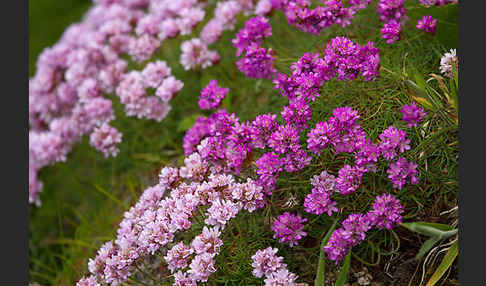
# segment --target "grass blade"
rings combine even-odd
[[[343,266],[336,282],[335,286],[344,286],[344,283],[345,285],[347,279],[347,275],[349,270],[351,258],[351,249],[346,256],[344,262]]]
[[[109,198],[109,199],[123,207],[124,209],[128,209],[128,206],[127,206],[122,202],[111,194],[109,193],[100,186],[96,184],[94,184],[95,188],[100,192]]]
[[[424,243],[415,257],[415,259],[419,260],[441,239],[437,237],[431,237],[426,241]]]
[[[455,259],[458,254],[458,241],[456,241],[451,247],[446,254],[443,259],[441,263],[427,283],[426,286],[432,286],[436,284],[444,274],[447,270],[451,266]]]
[[[325,256],[324,247],[327,243],[329,239],[337,224],[338,219],[336,219],[330,228],[321,242],[320,247],[320,253],[319,257],[317,273],[314,286],[324,286],[325,274]]]
[[[445,239],[457,233],[458,229],[452,229],[452,227],[448,225],[444,224],[433,223],[423,222],[413,222],[411,223],[401,223],[401,227],[402,226],[412,231],[432,237],[437,237],[441,239]]]

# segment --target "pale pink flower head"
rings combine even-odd
[[[170,249],[164,257],[168,265],[169,270],[173,273],[176,269],[181,269],[185,268],[188,264],[188,261],[193,251],[192,251],[191,247],[187,246],[183,242],[179,242]]]
[[[214,51],[210,51],[205,43],[198,38],[193,39],[189,40],[182,43],[181,46],[182,53],[180,57],[180,62],[185,70],[189,70],[199,68],[206,68],[212,65],[220,59],[219,55]]]
[[[190,270],[189,268],[188,272],[192,278],[193,277],[196,281],[205,282],[207,281],[211,273],[217,272],[216,271],[214,258],[214,254],[202,253],[195,256],[190,265]]]
[[[174,96],[184,85],[184,83],[173,76],[168,76],[170,77],[165,78],[162,83],[157,89],[155,93],[162,101],[167,102],[171,100]]]
[[[77,286],[101,286],[101,284],[99,284],[96,278],[97,277],[90,275],[92,276],[84,277],[77,282],[76,285]]]
[[[165,61],[156,60],[158,61],[148,63],[145,67],[142,72],[141,71],[144,80],[145,86],[155,88],[159,87],[159,86],[166,77],[171,75],[171,69]]]
[[[174,276],[175,280],[173,286],[197,286],[197,284],[195,280],[193,279],[192,275],[188,275],[187,273],[183,273],[182,271],[179,271],[174,274]]]
[[[279,271],[273,272],[269,275],[267,277],[264,282],[265,282],[265,286],[292,286],[296,285],[295,280],[297,279],[297,275],[288,271],[288,269],[280,269]]]
[[[191,244],[192,248],[196,254],[206,253],[214,254],[218,254],[223,243],[219,237],[221,233],[217,227],[209,228],[208,229],[205,225],[201,234],[195,237]]]
[[[105,123],[99,127],[94,129],[93,133],[91,133],[90,138],[90,143],[94,148],[103,153],[105,157],[113,156],[114,158],[118,154],[119,150],[117,146],[122,140],[122,135],[116,128],[112,127],[107,123]]]
[[[235,217],[237,213],[238,213],[240,209],[238,205],[228,200],[224,200],[216,199],[207,211],[207,218],[204,222],[209,225],[214,225],[223,228],[230,219]]]
[[[275,248],[268,247],[268,248],[262,250],[258,250],[251,258],[252,258],[253,275],[259,278],[266,276],[281,269],[285,269],[287,264],[283,263],[283,258],[276,255],[279,249]]]

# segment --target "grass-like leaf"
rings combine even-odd
[[[411,223],[401,223],[401,227],[402,226],[412,231],[432,237],[436,237],[440,239],[445,239],[457,233],[458,229],[452,229],[452,227],[448,225],[444,224],[424,222],[413,222]]]
[[[453,244],[444,257],[441,263],[429,280],[426,285],[427,286],[432,286],[436,284],[444,274],[451,266],[458,254],[458,240],[455,240],[457,241]]]
[[[424,243],[415,257],[418,261],[419,260],[441,239],[437,237],[431,237],[426,241]]]
[[[319,257],[317,273],[315,281],[315,286],[324,286],[325,274],[325,256],[324,247],[327,243],[329,239],[337,224],[337,218],[329,229],[324,238],[322,239],[320,247],[320,253]]]
[[[342,286],[346,283],[347,277],[349,270],[351,258],[351,249],[346,256],[344,262],[343,266],[335,284],[335,286]]]

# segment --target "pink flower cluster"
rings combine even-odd
[[[241,12],[249,15],[255,7],[253,1],[247,0],[230,0],[218,2],[214,10],[214,17],[208,21],[201,31],[198,38],[194,38],[190,40],[183,42],[181,46],[182,52],[180,59],[180,61],[186,70],[204,68],[211,66],[219,61],[220,57],[216,51],[209,50],[208,45],[209,45],[217,41],[221,36],[224,30],[233,30],[236,22],[236,16]]]
[[[458,2],[458,0],[419,0],[419,3],[427,7],[432,6],[441,6],[451,4],[457,4]]]
[[[209,84],[203,89],[201,91],[201,95],[200,95],[198,104],[201,110],[202,109],[206,109],[217,108],[219,105],[221,101],[226,95],[229,91],[229,88],[218,87],[217,82],[217,80],[210,80]]]
[[[422,121],[425,117],[426,113],[423,108],[418,107],[415,102],[411,102],[413,103],[409,105],[403,105],[402,109],[400,111],[402,114],[402,120],[406,122],[409,128],[410,127],[416,127],[418,122]]]
[[[363,175],[370,171],[375,172],[377,163],[380,156],[387,160],[392,160],[397,156],[398,152],[403,153],[407,150],[410,150],[410,140],[406,138],[406,132],[390,125],[379,137],[381,141],[379,145],[372,143],[370,139],[366,138],[366,134],[361,128],[357,121],[360,117],[358,113],[349,107],[340,107],[333,110],[333,115],[327,122],[320,122],[308,133],[307,148],[316,154],[320,154],[322,150],[329,146],[333,146],[337,153],[342,152],[355,154],[355,166],[345,165],[339,170],[335,183],[336,189],[343,195],[351,194],[360,186]],[[408,177],[413,185],[418,182],[415,169],[416,165],[412,163],[406,165],[408,169],[405,169],[405,165],[400,163],[392,163],[390,166],[389,177],[395,187],[402,188]]]
[[[269,153],[263,155],[260,159],[256,160],[257,172],[260,176],[258,183],[265,188],[265,193],[270,194],[278,172],[284,167],[288,172],[293,172],[306,166],[311,159],[298,144],[298,132],[292,124],[280,125],[276,122],[276,114],[259,115],[254,120],[240,123],[235,114],[230,114],[221,108],[207,118],[200,116],[193,127],[187,131],[183,141],[183,146],[186,154],[193,152],[196,148],[203,158],[209,161],[220,170],[238,173],[255,149],[263,149],[268,146],[278,152],[273,155]],[[266,158],[272,157],[268,163]],[[295,122],[301,122],[296,117]],[[299,113],[293,116],[300,117]],[[287,139],[287,135],[292,136]]]
[[[279,89],[282,96],[286,96],[290,99],[298,96],[302,96],[313,101],[319,96],[319,89],[325,81],[326,82],[335,77],[339,80],[343,80],[347,81],[355,79],[360,75],[367,81],[375,80],[378,73],[380,59],[378,54],[379,50],[375,48],[372,42],[368,42],[365,46],[361,46],[344,37],[335,37],[327,44],[322,58],[317,54],[306,53],[295,63],[291,65],[292,74],[288,76],[280,72],[274,80],[275,89]]]
[[[422,30],[428,33],[433,34],[435,33],[436,28],[437,20],[433,18],[429,15],[424,16],[418,20],[417,25],[416,24],[417,29]]]
[[[210,51],[205,43],[198,38],[193,38],[182,43],[181,46],[182,53],[180,57],[180,62],[185,70],[193,70],[199,68],[203,69],[213,65],[213,63],[218,62],[220,58],[216,51]]]
[[[304,224],[307,220],[306,218],[302,218],[299,214],[294,215],[289,213],[290,212],[286,212],[276,218],[271,227],[274,232],[273,239],[279,239],[279,243],[288,243],[292,248],[294,245],[298,245],[298,241],[308,234],[303,231]]]
[[[246,21],[245,27],[240,30],[232,41],[233,45],[237,50],[235,55],[239,56],[243,53],[243,57],[236,62],[237,68],[248,77],[253,78],[262,78],[271,79],[277,71],[273,68],[274,52],[271,48],[267,49],[260,46],[263,39],[272,35],[272,30],[267,18],[261,16],[257,16]]]
[[[450,51],[445,53],[442,57],[440,61],[440,72],[446,77],[450,78],[454,78],[453,66],[456,70],[457,73],[458,71],[458,58],[456,54],[456,49],[450,49]]]
[[[298,276],[288,271],[287,266],[283,261],[283,257],[278,257],[276,254],[279,249],[269,247],[262,250],[258,250],[252,257],[252,264],[253,270],[252,272],[255,277],[260,278],[265,277],[264,286],[292,286],[297,285],[296,280]]]
[[[156,61],[148,64],[142,71],[134,70],[124,75],[119,85],[116,90],[116,93],[125,107],[125,111],[128,116],[135,116],[138,118],[146,118],[160,121],[166,117],[171,108],[169,102],[175,95],[182,88],[184,84],[171,75],[171,70],[164,61]],[[147,96],[147,88],[155,88],[155,96]]]
[[[280,9],[285,15],[289,24],[293,24],[300,30],[307,33],[319,35],[325,28],[332,26],[336,24],[344,27],[350,24],[350,20],[353,18],[355,13],[360,10],[366,8],[369,4],[371,0],[352,0],[348,2],[349,6],[345,7],[342,1],[334,0],[325,0],[319,1],[324,5],[311,8],[311,1],[307,0],[271,0],[267,1],[263,0],[258,3],[257,8],[257,14],[265,14],[274,9]]]
[[[107,242],[103,245],[94,259],[90,259],[88,264],[91,276],[81,279],[78,284],[89,283],[105,283],[117,285],[126,280],[136,270],[137,266],[147,255],[151,255],[172,243],[177,233],[191,228],[193,219],[199,207],[209,205],[205,215],[207,225],[203,228],[202,233],[194,238],[189,246],[181,242],[175,243],[167,252],[164,258],[171,272],[175,272],[175,285],[196,285],[196,282],[206,282],[211,273],[216,271],[214,258],[219,253],[223,243],[220,236],[228,221],[235,216],[240,210],[245,209],[251,212],[264,206],[264,196],[262,188],[249,178],[244,182],[240,183],[236,182],[233,176],[211,171],[212,167],[202,159],[198,153],[193,153],[185,159],[185,166],[178,168],[165,167],[161,170],[159,184],[145,190],[136,205],[126,212],[118,230],[116,240]]]
[[[106,123],[105,123],[99,127],[94,129],[93,133],[91,133],[90,138],[90,144],[97,150],[103,153],[105,157],[114,156],[118,154],[119,150],[116,145],[121,142],[122,134],[116,129],[110,126]]]
[[[365,214],[350,214],[342,223],[342,227],[333,231],[329,240],[324,249],[329,259],[335,261],[336,264],[343,259],[347,252],[354,246],[360,243],[366,236],[366,232],[368,231],[374,226],[380,229],[391,229],[401,222],[402,218],[403,208],[398,199],[391,195],[384,194],[381,196],[377,196],[371,210]]]
[[[91,134],[91,144],[108,156],[117,155],[117,149],[114,145],[121,141],[121,134],[108,124],[114,117],[112,102],[101,95],[116,91],[129,114],[161,121],[171,109],[167,102],[182,87],[182,83],[170,75],[170,70],[164,62],[157,61],[146,66],[143,72],[126,72],[127,63],[121,56],[127,53],[133,61],[141,62],[149,59],[165,38],[189,34],[192,30],[204,17],[203,3],[192,0],[173,1],[169,0],[145,0],[141,1],[122,0],[118,1],[96,1],[81,22],[71,25],[55,45],[44,50],[38,58],[36,74],[29,81],[29,202],[40,205],[39,193],[43,184],[37,180],[37,172],[46,165],[65,160],[73,145],[86,134]],[[157,88],[156,97],[145,97],[146,87]]]
[[[394,42],[399,40],[400,35],[402,27],[408,19],[408,16],[406,16],[405,0],[379,0],[377,4],[377,12],[380,16],[379,17],[380,21],[385,22],[384,26],[381,30],[383,40],[386,39],[386,43],[390,44]]]
[[[328,173],[324,170],[318,175],[313,176],[311,179],[311,183],[314,187],[311,193],[307,195],[304,201],[304,210],[309,213],[319,215],[325,213],[329,216],[331,216],[333,212],[337,212],[338,208],[336,207],[337,203],[329,198],[333,193],[337,191],[335,186],[336,180],[334,176]]]

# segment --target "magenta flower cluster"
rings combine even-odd
[[[384,22],[384,26],[381,30],[382,38],[386,40],[386,43],[390,44],[394,42],[399,40],[401,30],[408,18],[406,15],[405,0],[379,0],[377,4],[377,12],[380,16],[379,17],[380,21]]]
[[[306,218],[302,218],[299,214],[291,214],[288,212],[286,212],[276,218],[272,224],[271,228],[274,233],[273,238],[278,239],[280,243],[288,243],[292,248],[294,245],[298,245],[298,241],[308,234],[303,231],[304,224],[307,220]]]
[[[270,48],[268,49],[261,47],[262,40],[272,35],[272,30],[267,18],[261,16],[257,16],[246,21],[245,26],[236,34],[236,38],[232,39],[233,46],[237,49],[236,56],[243,54],[243,57],[236,62],[236,67],[248,77],[253,78],[262,78],[271,79],[274,75],[276,71],[273,66],[273,62],[275,59],[274,51]]]
[[[435,33],[436,28],[437,20],[430,16],[431,15],[427,15],[418,20],[417,25],[416,24],[417,29],[422,30],[428,33],[433,34]]]
[[[368,231],[373,227],[380,229],[391,229],[401,222],[402,218],[403,208],[398,199],[391,195],[384,194],[381,196],[377,196],[371,210],[365,214],[350,214],[342,223],[342,227],[334,230],[328,242],[325,246],[324,249],[329,259],[335,261],[336,264],[341,261],[350,249],[365,239],[367,230]]]
[[[293,72],[291,78],[280,73],[275,81],[277,88],[281,89],[281,93],[289,98],[289,105],[283,107],[281,114],[286,123],[279,125],[276,121],[276,114],[261,115],[250,121],[240,123],[238,118],[233,114],[229,114],[224,110],[219,110],[207,117],[199,117],[192,128],[188,130],[183,140],[183,146],[186,156],[197,150],[202,157],[227,172],[239,172],[255,149],[263,149],[268,146],[271,150],[255,160],[256,172],[260,178],[256,181],[264,188],[266,194],[271,194],[280,171],[295,172],[300,170],[309,164],[312,159],[299,144],[300,133],[309,127],[307,123],[311,118],[312,112],[309,106],[309,100],[313,100],[319,95],[318,90],[324,79],[329,79],[337,75],[339,79],[351,80],[361,73],[366,80],[373,80],[378,73],[379,58],[377,49],[370,43],[363,47],[353,43],[345,38],[334,38],[328,46],[324,60],[316,55],[306,54],[297,62],[291,65]],[[357,150],[360,164],[372,168],[373,164],[367,161],[373,161],[373,146],[365,141]],[[349,139],[344,138],[339,146],[346,149]],[[362,131],[356,127],[351,136],[359,136]]]
[[[291,0],[271,0],[269,1],[261,1],[259,7],[257,5],[257,13],[264,14],[268,13],[274,9],[280,9],[285,15],[289,24],[295,25],[300,30],[307,33],[319,35],[324,29],[334,25],[339,25],[343,27],[349,25],[351,20],[356,12],[367,7],[371,0],[352,0],[348,2],[349,6],[345,8],[343,1],[333,0],[325,0],[319,1],[324,4],[311,9],[311,1],[307,0],[299,0],[295,1]]]
[[[419,122],[423,120],[426,114],[426,113],[423,108],[418,107],[415,102],[411,102],[413,103],[409,105],[403,105],[402,109],[400,111],[402,115],[402,120],[406,122],[409,128],[410,127],[416,127]]]
[[[201,109],[208,109],[217,108],[222,100],[226,95],[229,91],[229,88],[219,87],[217,80],[210,80],[207,86],[201,90],[201,95],[200,95],[198,104]]]
[[[410,150],[410,140],[406,138],[406,132],[390,125],[379,137],[381,141],[379,145],[372,143],[370,139],[366,138],[366,134],[361,128],[357,121],[360,117],[358,113],[349,107],[340,107],[333,110],[333,115],[328,121],[322,122],[318,122],[315,127],[308,132],[307,148],[315,154],[320,154],[322,150],[329,146],[333,147],[337,153],[342,152],[354,154],[355,160],[354,166],[349,165],[345,165],[339,170],[335,185],[336,189],[343,195],[347,195],[352,193],[357,190],[361,183],[362,176],[369,171],[375,172],[377,163],[380,156],[387,160],[392,160],[400,153]],[[389,177],[395,187],[401,189],[408,179],[413,185],[418,182],[415,169],[416,165],[412,163],[408,164],[407,170],[403,164],[391,163],[389,171]]]
[[[292,286],[297,285],[295,280],[299,277],[293,273],[288,271],[287,266],[283,261],[283,257],[277,256],[278,249],[269,247],[262,250],[258,250],[252,257],[252,264],[253,270],[252,272],[255,277],[260,278],[265,277],[264,286],[274,286],[281,285]]]
[[[256,16],[258,17],[251,18],[245,22],[245,26],[236,34],[236,38],[232,39],[233,46],[237,49],[236,56],[240,56],[252,43],[259,45],[261,45],[263,39],[268,37],[272,35],[272,29],[269,23],[268,19],[262,16]]]
[[[323,83],[336,76],[338,80],[343,80],[347,81],[355,79],[360,75],[367,81],[375,80],[378,73],[380,59],[378,54],[379,50],[375,48],[372,42],[368,42],[365,46],[361,46],[344,37],[335,37],[327,44],[322,58],[317,54],[306,53],[295,63],[291,65],[292,74],[289,76],[279,73],[273,81],[275,85],[275,89],[279,89],[281,94],[291,99],[300,96],[313,101],[319,96],[319,89]]]
[[[458,2],[458,0],[419,0],[419,3],[427,7],[434,6],[441,6],[451,4],[457,4]]]
[[[331,200],[330,198],[333,193],[337,191],[336,186],[336,179],[333,175],[329,174],[324,170],[318,175],[313,176],[311,179],[311,183],[313,186],[311,193],[306,196],[304,202],[304,210],[309,213],[313,214],[318,215],[325,213],[329,216],[338,211],[337,204],[336,202]]]

